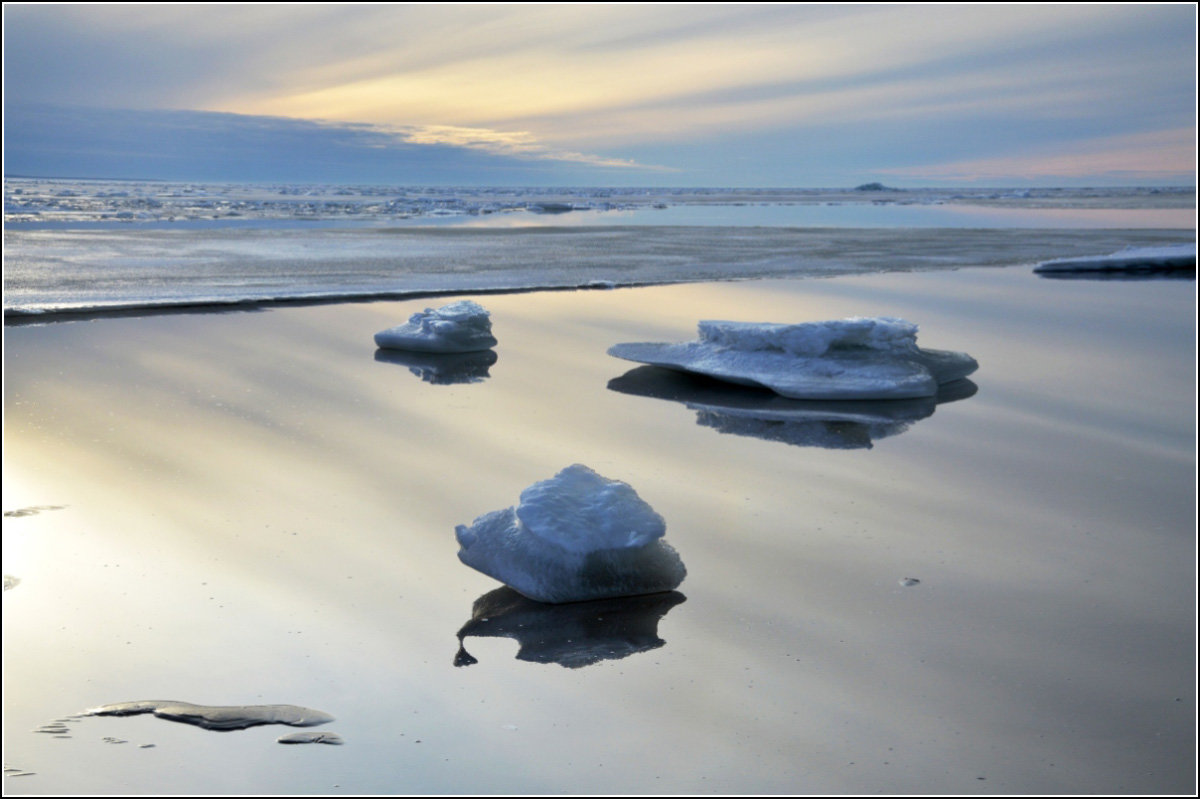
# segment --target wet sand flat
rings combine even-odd
[[[429,300],[95,320],[5,329],[5,514],[5,552],[4,640],[6,765],[36,774],[5,783],[9,793],[1187,793],[1195,778],[1195,283],[1191,281],[1051,281],[1014,267],[472,297],[492,311],[496,360],[451,366],[377,357],[371,336],[431,304]],[[773,423],[715,424],[707,389],[675,385],[675,399],[620,390],[633,365],[604,354],[615,342],[692,340],[697,320],[807,321],[884,314],[919,323],[921,347],[967,351],[981,362],[971,390],[881,432],[820,420],[781,436]],[[457,562],[454,526],[515,503],[522,489],[577,461],[632,486],[661,516],[689,574],[670,601],[549,613],[492,597],[479,608],[507,615],[472,617],[497,583]],[[30,731],[94,706],[154,698],[216,706],[293,704],[330,714],[343,746],[280,746],[278,725],[222,733],[146,716],[71,719],[68,739]]]

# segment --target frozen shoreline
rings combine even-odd
[[[509,229],[430,228],[328,229],[306,231],[238,230],[5,231],[5,323],[107,314],[156,313],[181,309],[257,307],[276,304],[309,304],[491,293],[633,286],[778,277],[808,277],[985,266],[1033,265],[1050,259],[1108,254],[1132,246],[1158,246],[1195,240],[1195,232],[1183,230],[1085,230],[689,227],[612,226]]]

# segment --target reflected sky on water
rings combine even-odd
[[[57,508],[5,519],[4,571],[21,581],[4,594],[5,762],[37,774],[6,783],[9,793],[365,793],[708,792],[1061,793],[1184,792],[1194,779],[1195,283],[1046,281],[1021,268],[476,297],[492,314],[497,356],[485,381],[438,386],[376,361],[372,334],[429,304],[419,301],[89,321],[5,329],[5,510]],[[799,448],[749,436],[715,435],[685,406],[607,389],[629,366],[604,354],[615,341],[689,339],[699,318],[804,322],[853,315],[897,315],[920,324],[919,345],[968,351],[980,361],[974,396],[948,404],[870,449]],[[505,636],[466,636],[473,667],[454,668],[453,645],[476,600],[500,586],[457,561],[453,530],[574,461],[629,483],[667,521],[667,536],[689,569],[681,602],[656,623],[662,646],[572,670],[518,659],[519,643]],[[269,727],[220,734],[145,717],[82,719],[66,740],[29,731],[89,707],[151,697],[211,705],[297,704],[335,715],[344,747],[282,747]]]

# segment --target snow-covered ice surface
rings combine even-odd
[[[1106,255],[1073,257],[1046,261],[1036,266],[1034,271],[1039,273],[1062,272],[1084,272],[1186,270],[1195,271],[1197,258],[1196,242],[1154,247],[1144,247],[1130,248]]]
[[[916,346],[917,325],[898,318],[876,317],[790,324],[700,321],[698,341],[672,344],[638,342],[613,345],[608,351],[612,357],[701,374],[740,385],[764,387],[788,398],[808,400],[874,400],[934,397],[939,385],[964,378],[978,369],[978,363],[966,353],[922,349]]]
[[[4,219],[7,224],[38,225],[119,225],[274,222],[375,224],[384,223],[499,220],[503,223],[525,215],[562,216],[580,212],[664,211],[682,206],[733,207],[772,205],[821,206],[926,206],[965,205],[1002,208],[1141,209],[1194,207],[1193,189],[1156,188],[1012,189],[1000,188],[859,191],[852,189],[657,188],[582,187],[568,188],[426,187],[371,185],[199,183],[146,181],[4,178]]]
[[[687,573],[676,551],[662,539],[666,529],[665,521],[627,483],[606,479],[582,464],[573,464],[551,478],[525,488],[516,507],[489,513],[476,519],[471,526],[459,525],[455,530],[460,560],[538,602],[558,603],[641,595],[675,589]]]
[[[374,338],[376,345],[381,348],[430,353],[442,353],[451,354],[483,351],[495,346],[498,342],[491,332],[490,313],[477,303],[467,300],[462,300],[435,309],[429,308],[411,315],[407,323],[378,332]]]

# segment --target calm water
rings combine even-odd
[[[485,297],[499,342],[493,361],[445,365],[377,359],[370,336],[426,304],[398,302],[84,322],[6,329],[6,512],[4,544],[5,572],[21,581],[4,594],[5,765],[36,774],[6,779],[8,793],[1187,793],[1195,778],[1195,282],[1045,281],[1020,268],[941,272]],[[603,354],[615,342],[689,340],[699,318],[800,321],[853,315],[898,315],[920,324],[922,346],[966,351],[980,360],[974,390],[905,417],[869,447],[845,448],[760,436],[776,419],[712,426],[713,392],[677,390],[673,398],[618,390],[631,365]],[[631,484],[667,521],[667,536],[690,570],[677,595],[614,607],[539,611],[492,594],[499,585],[457,562],[453,526],[514,503],[523,488],[576,461]],[[279,746],[287,726],[216,732],[145,716],[67,721],[69,738],[31,731],[90,706],[148,698],[216,705],[290,703],[330,713],[344,746]],[[842,420],[805,420],[835,441],[859,435]]]

